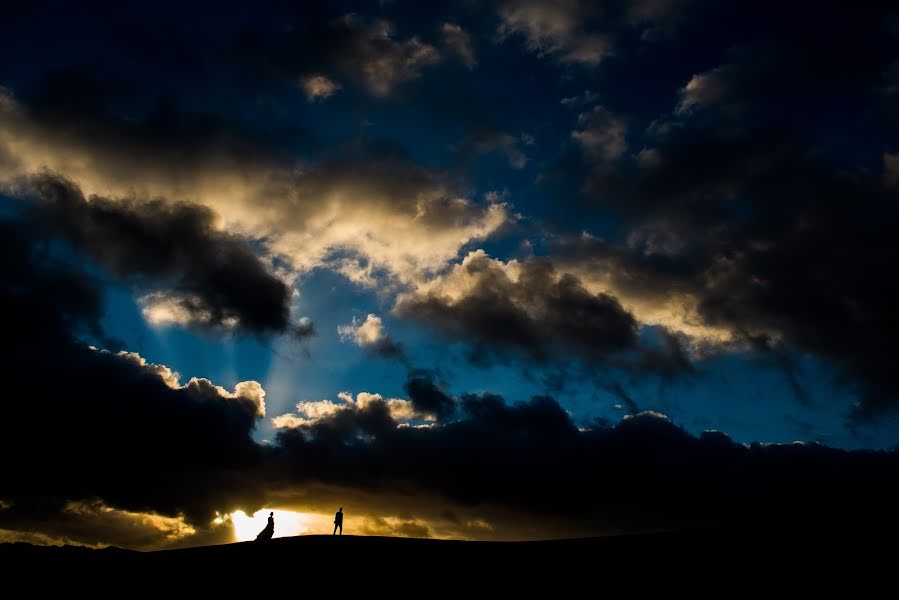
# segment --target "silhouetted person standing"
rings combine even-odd
[[[340,535],[342,536],[343,512],[342,506],[335,515],[334,524],[335,526],[333,535],[337,534],[338,528],[340,529]]]
[[[274,523],[273,512],[270,513],[266,527],[257,535],[256,541],[267,541],[272,539],[274,530]]]

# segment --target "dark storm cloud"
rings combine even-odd
[[[599,273],[612,282],[612,294],[650,304],[683,297],[695,302],[697,322],[728,331],[751,347],[784,356],[784,349],[819,356],[835,364],[860,401],[851,409],[851,419],[867,419],[899,405],[899,390],[890,370],[898,355],[895,340],[899,325],[893,305],[898,254],[894,241],[899,227],[896,190],[890,187],[889,129],[880,126],[885,81],[897,54],[894,34],[887,29],[892,9],[876,3],[847,12],[823,3],[810,13],[795,8],[773,14],[765,3],[721,18],[747,20],[742,26],[733,21],[735,33],[759,24],[758,35],[735,42],[715,66],[686,76],[669,114],[658,117],[641,133],[630,115],[627,140],[632,144],[609,169],[609,156],[600,157],[587,146],[567,164],[581,164],[587,210],[604,209],[622,220],[624,244],[616,246],[595,240],[566,241],[558,262],[584,277]],[[697,23],[712,13],[699,11],[691,17]]]
[[[725,141],[716,133],[680,131],[656,148],[659,165],[630,173],[627,184],[641,189],[638,193],[623,192],[632,223],[630,252],[593,240],[568,242],[560,262],[580,264],[578,272],[602,273],[615,282],[615,292],[653,304],[678,295],[694,299],[698,317],[704,325],[726,329],[758,348],[776,342],[835,361],[851,379],[861,382],[858,416],[867,416],[895,404],[899,398],[890,366],[898,355],[894,337],[899,325],[892,303],[899,256],[894,241],[899,230],[895,195],[886,188],[882,176],[859,170],[846,174],[774,136],[763,141],[749,133],[739,141]],[[606,179],[596,188],[610,190]]]
[[[117,276],[133,282],[139,287],[153,289],[156,285],[175,292],[174,302],[189,315],[192,324],[219,328],[231,320],[236,320],[243,329],[255,333],[292,331],[298,335],[308,335],[308,328],[292,327],[289,322],[290,288],[269,272],[244,239],[217,229],[215,225],[216,215],[205,206],[183,203],[172,203],[162,200],[140,201],[127,199],[115,200],[94,196],[88,200],[73,183],[53,175],[44,175],[32,179],[29,188],[38,197],[37,210],[52,230]]]
[[[515,406],[492,394],[448,397],[424,374],[412,373],[407,388],[413,403],[448,416],[453,407],[460,416],[423,429],[399,425],[382,399],[352,406],[278,435],[278,445],[266,448],[255,443],[250,434],[262,407],[252,388],[239,388],[230,396],[203,379],[172,388],[171,373],[126,354],[118,355],[91,349],[72,339],[70,332],[100,319],[99,295],[77,269],[48,250],[22,221],[4,224],[0,242],[4,255],[17,260],[2,262],[2,377],[28,386],[27,398],[11,397],[6,404],[0,440],[2,461],[0,526],[55,532],[85,540],[118,539],[122,543],[155,545],[159,541],[143,531],[129,534],[130,511],[150,511],[200,526],[210,521],[216,511],[262,505],[269,489],[324,483],[362,492],[426,492],[463,506],[487,506],[526,517],[554,517],[576,521],[582,533],[616,529],[645,529],[690,524],[811,522],[826,515],[830,524],[846,515],[889,515],[898,495],[894,484],[899,462],[894,452],[840,452],[819,446],[742,446],[717,433],[693,437],[659,416],[641,415],[613,427],[578,428],[556,401],[543,396]],[[178,524],[164,520],[155,527],[162,532]],[[38,436],[24,423],[36,423]]]
[[[584,356],[590,359],[601,360],[616,352],[637,347],[637,322],[611,295],[589,293],[576,277],[566,273],[557,278],[553,265],[549,261],[532,260],[524,263],[516,281],[500,265],[483,255],[475,255],[457,267],[454,275],[466,279],[464,296],[455,299],[438,290],[421,292],[401,297],[395,309],[397,314],[417,320],[437,329],[450,338],[466,341],[472,345],[473,355],[482,360],[511,353],[524,355],[538,362],[545,362],[563,357]]]
[[[150,163],[175,179],[183,179],[224,161],[238,162],[244,165],[274,165],[285,159],[288,148],[305,147],[317,143],[305,129],[297,126],[296,122],[278,122],[243,119],[221,107],[225,112],[192,108],[185,98],[148,88],[141,78],[147,75],[141,71],[115,70],[104,64],[88,63],[54,67],[42,73],[33,83],[19,85],[13,91],[21,103],[17,111],[3,115],[8,122],[0,121],[11,133],[56,145],[68,146],[103,154],[94,167],[127,181]]]
[[[262,451],[249,436],[263,407],[260,387],[240,384],[233,395],[204,380],[192,380],[184,386],[174,388],[173,374],[165,368],[145,363],[134,354],[114,354],[93,349],[71,337],[73,332],[97,327],[101,313],[100,288],[94,287],[90,276],[64,260],[24,222],[3,222],[0,243],[5,259],[0,267],[3,336],[0,345],[0,375],[16,393],[8,396],[2,419],[0,497],[13,506],[0,512],[4,525],[21,519],[47,518],[63,510],[70,501],[91,501],[96,498],[118,508],[136,511],[153,510],[173,517],[180,513],[205,524],[224,494],[235,501],[254,501],[253,486],[246,481],[248,467],[258,463]]]
[[[552,398],[540,397],[512,406],[497,396],[463,396],[464,418],[428,429],[396,428],[383,401],[372,403],[361,409],[342,412],[317,423],[279,433],[283,457],[290,463],[294,476],[375,490],[382,488],[435,492],[464,505],[501,506],[536,515],[578,518],[584,534],[608,528],[667,527],[674,525],[758,523],[800,525],[824,517],[845,524],[869,514],[887,515],[898,492],[894,482],[899,460],[894,452],[843,452],[816,445],[740,446],[721,433],[709,432],[695,438],[662,417],[647,413],[623,420],[618,426],[577,429],[566,412]],[[875,511],[858,514],[858,509]]]
[[[78,20],[52,19],[51,31],[4,19],[0,99],[0,169],[17,174],[50,165],[89,189],[135,189],[135,197],[165,195],[171,202],[85,198],[63,179],[38,178],[42,214],[54,232],[96,262],[208,325],[237,321],[253,333],[286,329],[289,293],[242,239],[216,230],[213,211],[180,201],[218,182],[214,196],[240,183],[251,216],[271,207],[279,224],[322,245],[296,251],[306,269],[317,268],[319,255],[340,254],[329,266],[360,281],[390,269],[412,293],[400,299],[395,310],[467,345],[478,360],[524,358],[543,366],[561,362],[559,380],[574,373],[564,362],[581,360],[598,380],[607,365],[674,378],[693,370],[686,347],[714,329],[730,332],[726,349],[753,349],[782,367],[802,396],[789,356],[797,351],[829,360],[860,399],[851,418],[869,419],[898,406],[895,293],[899,258],[896,9],[885,3],[726,3],[659,0],[608,2],[509,0],[486,7],[490,19],[481,27],[458,14],[386,19],[316,6],[254,13],[223,28],[215,11],[196,19],[162,11],[198,36],[169,36],[157,19],[118,28],[78,7]],[[129,511],[150,511],[206,526],[217,510],[245,509],[320,482],[359,493],[390,492],[403,496],[400,512],[435,496],[457,507],[493,507],[524,524],[569,519],[581,534],[717,523],[894,525],[899,461],[896,452],[846,452],[815,445],[741,445],[714,431],[695,437],[657,415],[641,414],[612,427],[579,424],[551,397],[513,405],[490,393],[452,397],[428,373],[410,373],[405,388],[415,412],[438,416],[437,422],[396,423],[397,407],[372,395],[278,434],[279,445],[259,445],[250,437],[262,407],[257,389],[226,391],[202,379],[175,386],[171,372],[136,356],[95,351],[76,340],[87,338],[118,348],[102,329],[102,287],[40,229],[20,221],[0,224],[0,372],[7,385],[0,436],[0,528],[52,529],[80,540],[129,539]],[[479,225],[487,209],[458,201],[459,194],[440,179],[442,141],[448,147],[472,153],[504,152],[512,166],[539,168],[555,156],[554,139],[570,149],[556,172],[539,173],[537,182],[562,179],[577,193],[535,198],[533,220],[557,209],[565,213],[546,257],[506,263],[476,256],[443,277],[463,245],[483,239],[500,225]],[[361,124],[376,137],[419,138],[409,151],[434,171],[417,167],[388,142],[378,147],[363,133],[358,157],[328,151],[320,162],[305,163],[305,151],[323,149],[295,124],[307,116],[306,109],[337,139]],[[107,35],[133,40],[128,53],[100,44],[92,59],[68,54]],[[694,329],[641,328],[650,309],[664,309]],[[527,194],[511,183],[510,199],[525,205],[535,178],[523,168],[498,182],[526,180]],[[387,525],[399,534],[424,535],[437,531],[406,517]],[[599,381],[634,414],[640,408],[622,384]],[[399,345],[385,333],[363,348],[394,355]],[[541,142],[523,153],[521,132],[533,123]],[[418,112],[429,113],[434,130],[415,130]],[[470,182],[480,194],[492,174]],[[522,49],[546,58],[543,64],[521,56]],[[302,321],[295,333],[311,335],[311,321]],[[646,329],[659,338],[653,347],[643,343]],[[437,125],[454,133],[438,143]],[[595,227],[606,239],[578,235]],[[352,224],[330,222],[331,209]],[[214,101],[224,114],[201,109]]]
[[[436,384],[432,373],[414,370],[410,372],[404,388],[414,409],[418,412],[425,414],[433,414],[440,422],[452,415],[456,409],[456,401],[446,393]]]

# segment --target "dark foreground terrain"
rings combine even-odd
[[[440,593],[451,589],[553,591],[552,597],[579,594],[595,595],[615,589],[637,594],[649,591],[690,591],[706,595],[778,594],[785,592],[836,591],[842,589],[854,597],[895,596],[899,566],[894,535],[883,532],[766,532],[758,530],[718,530],[635,535],[567,540],[524,542],[473,542],[354,536],[308,536],[157,552],[138,552],[114,548],[95,550],[77,547],[45,547],[20,544],[0,544],[0,560],[9,580],[28,577],[39,585],[121,592],[126,595],[160,587],[174,591],[187,588],[250,589],[258,595],[323,586],[345,591],[394,592],[415,596],[414,591]]]

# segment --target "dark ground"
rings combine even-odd
[[[138,552],[113,548],[94,550],[77,547],[44,547],[21,544],[0,544],[0,561],[8,581],[24,576],[41,585],[109,591],[137,592],[156,587],[173,590],[218,588],[234,592],[247,588],[262,596],[289,589],[301,595],[328,585],[338,590],[411,595],[468,589],[477,594],[488,590],[550,593],[551,597],[594,596],[615,589],[638,595],[646,592],[695,593],[702,595],[777,595],[843,591],[853,597],[896,597],[899,568],[894,535],[883,532],[768,532],[744,529],[650,534],[536,542],[472,542],[356,536],[308,536],[157,552]]]

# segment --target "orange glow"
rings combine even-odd
[[[312,522],[319,515],[274,509],[264,508],[255,512],[252,516],[248,516],[244,511],[238,510],[230,515],[230,519],[234,527],[236,542],[252,541],[266,526],[269,513],[274,512],[275,529],[274,527],[274,538],[300,535],[308,532]]]

